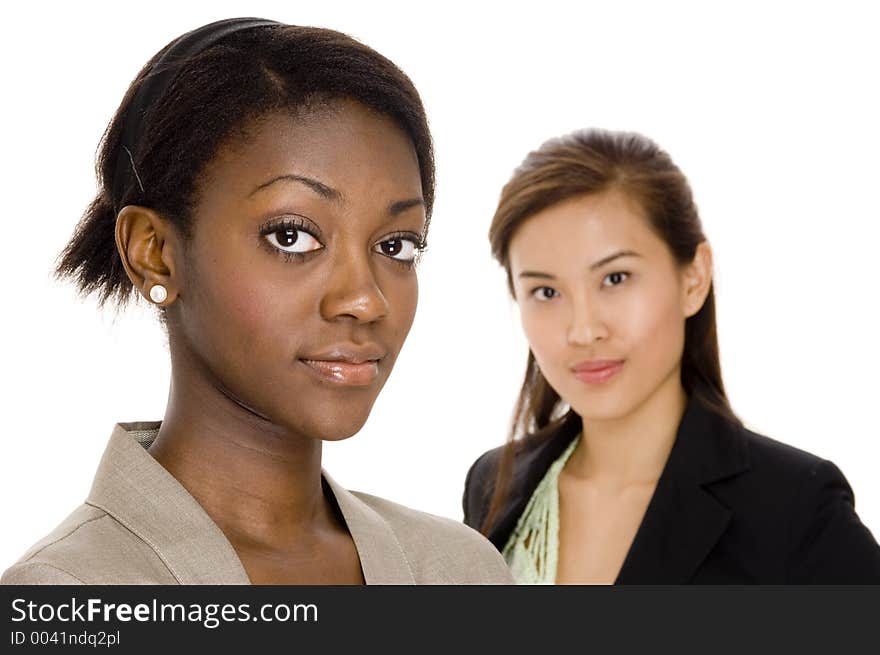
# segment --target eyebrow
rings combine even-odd
[[[340,192],[317,180],[309,177],[296,174],[284,174],[273,178],[258,186],[250,193],[248,197],[252,196],[258,192],[280,181],[292,181],[300,183],[308,187],[324,198],[330,200],[339,200],[343,197]]]
[[[247,196],[250,197],[262,190],[280,181],[292,181],[300,183],[308,187],[325,199],[337,201],[343,198],[342,193],[318,180],[306,176],[295,174],[286,174],[277,176],[258,186]],[[395,202],[390,205],[388,209],[389,216],[396,216],[411,208],[419,206],[424,207],[425,205],[423,198],[417,197],[409,199]]]
[[[592,271],[597,269],[611,262],[623,257],[642,257],[637,252],[629,250],[622,250],[605,257],[590,265],[589,269]]]
[[[589,266],[589,270],[593,271],[614,261],[620,258],[627,257],[642,257],[637,252],[629,250],[623,250],[611,254],[595,262]],[[544,272],[527,270],[520,273],[518,277],[523,278],[556,279],[554,275]]]
[[[425,205],[423,198],[419,197],[392,203],[389,207],[388,212],[390,216],[396,216],[413,207],[424,207]]]

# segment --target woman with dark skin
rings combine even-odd
[[[123,301],[134,291],[157,306],[167,329],[172,368],[168,405],[162,423],[117,426],[87,503],[3,575],[11,583],[96,582],[314,584],[508,582],[504,563],[482,536],[458,524],[338,487],[321,469],[322,441],[348,438],[362,427],[412,325],[418,294],[415,262],[425,242],[433,198],[433,160],[424,112],[409,79],[388,60],[346,36],[325,30],[238,19],[205,26],[170,44],[177,54],[147,65],[133,85],[106,133],[98,165],[102,188],[62,258],[58,272],[75,278],[82,289]],[[145,100],[138,90],[169,70],[168,85]],[[138,104],[145,104],[141,125],[130,126]]]
[[[222,152],[207,169],[193,216],[196,228],[188,245],[181,244],[159,215],[145,208],[128,206],[120,213],[117,236],[129,277],[140,290],[161,284],[170,291],[162,306],[177,310],[168,318],[172,373],[168,410],[149,453],[186,487],[227,535],[253,582],[361,583],[360,565],[352,539],[320,492],[321,439],[344,439],[359,430],[391,369],[415,314],[417,289],[408,252],[426,226],[417,165],[410,143],[391,121],[350,101],[335,101],[315,115],[292,118],[281,114],[264,118],[233,155]],[[265,219],[289,212],[315,219],[323,245],[303,230],[291,247],[282,243],[288,231],[285,222],[262,227]],[[411,235],[399,255],[385,255],[395,242],[386,238],[400,231]],[[365,243],[379,244],[375,251],[362,248]]]

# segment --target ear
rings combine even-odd
[[[713,269],[711,249],[708,242],[704,241],[697,246],[693,261],[685,265],[681,271],[682,310],[686,318],[694,315],[702,308],[711,287]]]
[[[132,283],[150,303],[150,289],[156,285],[161,285],[167,290],[167,297],[161,302],[153,303],[162,306],[168,306],[178,297],[180,289],[178,279],[176,275],[177,267],[176,257],[179,251],[179,238],[172,224],[153,210],[142,206],[130,205],[123,208],[117,216],[115,235],[117,248],[128,276]]]

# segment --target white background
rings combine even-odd
[[[526,355],[515,306],[508,300],[502,273],[490,258],[486,233],[501,186],[524,155],[546,139],[587,125],[641,131],[665,146],[691,181],[715,255],[721,349],[725,379],[734,408],[751,428],[837,462],[852,483],[863,522],[880,534],[877,406],[880,318],[877,311],[880,117],[877,70],[880,48],[870,3],[677,3],[571,2],[492,3],[322,2],[167,2],[16,3],[0,41],[3,208],[2,227],[2,450],[0,456],[0,570],[9,565],[83,500],[114,422],[162,418],[169,368],[163,334],[150,311],[140,307],[118,315],[76,298],[72,287],[52,280],[53,262],[95,191],[93,160],[98,141],[132,77],[152,54],[183,31],[220,18],[249,15],[346,31],[390,57],[410,75],[423,95],[437,145],[438,193],[428,253],[420,269],[421,301],[413,331],[365,429],[351,440],[325,447],[325,468],[344,485],[457,519],[466,468],[481,452],[503,442]]]

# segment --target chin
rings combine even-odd
[[[618,411],[613,408],[603,408],[597,409],[594,407],[578,408],[573,406],[574,411],[581,417],[582,421],[595,423],[610,422],[616,421],[626,416],[627,412]]]
[[[328,432],[323,432],[319,437],[322,441],[335,442],[343,441],[357,434],[363,426],[365,422],[361,422],[358,426],[352,428],[341,432],[332,433]]]
[[[625,393],[625,390],[607,389],[602,391],[598,390],[586,393],[582,390],[568,403],[577,414],[585,421],[594,421],[598,422],[619,420],[627,416],[635,410],[643,399],[636,398],[633,394]]]
[[[324,441],[341,441],[349,438],[358,433],[364,425],[369,415],[370,407],[342,414],[346,408],[337,406],[336,411],[332,408],[327,413],[313,414],[309,416],[300,415],[291,417],[287,424],[292,432]]]
[[[308,438],[325,441],[341,441],[354,435],[361,430],[368,418],[386,378],[382,377],[371,384],[361,386],[353,385],[349,386],[311,380],[282,389],[274,388],[269,399],[267,415],[271,417],[271,421],[287,432]]]

